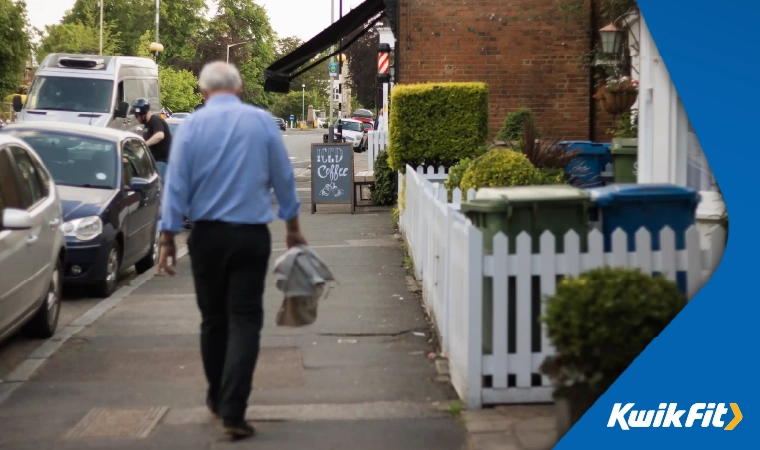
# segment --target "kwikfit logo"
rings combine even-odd
[[[688,409],[679,409],[677,403],[660,403],[657,410],[634,410],[635,403],[615,403],[606,426],[612,428],[618,426],[623,430],[628,430],[632,428],[667,427],[682,428],[691,428],[697,423],[704,428],[710,427],[721,428],[725,430],[733,430],[743,417],[737,403],[730,403],[730,411],[725,403],[695,403]],[[733,418],[726,426],[724,417],[729,411],[733,412]],[[685,420],[682,425],[683,415],[686,415]]]

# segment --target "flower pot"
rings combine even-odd
[[[606,91],[601,97],[602,107],[609,113],[615,115],[621,114],[629,110],[637,100],[637,92],[627,91],[622,91],[614,92]]]
[[[580,385],[572,388],[564,388],[561,395],[555,394],[555,406],[557,433],[557,438],[559,442],[569,431],[596,402],[603,392],[598,392],[592,391],[585,386]]]

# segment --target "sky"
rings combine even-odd
[[[273,28],[280,37],[298,36],[303,40],[308,40],[330,25],[330,0],[255,0],[257,4],[262,5],[267,11]],[[26,0],[31,24],[35,27],[44,30],[44,26],[58,23],[66,11],[73,6],[76,0]],[[360,5],[365,0],[343,0],[344,15],[350,8]],[[214,0],[207,0],[210,12],[214,13],[216,9]],[[336,21],[338,17],[338,0],[334,0],[335,4]]]

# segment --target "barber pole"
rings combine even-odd
[[[389,72],[390,61],[389,60],[389,53],[384,53],[378,53],[378,74],[388,74]]]
[[[389,71],[390,63],[390,56],[391,48],[389,44],[385,43],[381,43],[378,47],[378,73],[377,78],[378,82],[382,84],[383,96],[383,115],[381,119],[383,122],[383,129],[388,130],[388,90],[390,79]]]

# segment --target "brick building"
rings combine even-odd
[[[319,52],[342,40],[345,48],[349,44],[347,36],[359,36],[356,30],[369,28],[382,19],[389,25],[396,39],[394,62],[397,83],[411,83],[457,81],[478,81],[488,83],[490,88],[490,128],[492,137],[499,131],[507,113],[526,105],[535,112],[539,129],[546,138],[581,140],[609,140],[605,133],[613,124],[613,118],[598,107],[594,98],[594,73],[588,57],[598,38],[598,31],[603,25],[591,11],[598,10],[597,0],[366,0],[341,19],[291,54],[274,63],[267,72],[266,90],[287,92],[289,79]],[[581,11],[567,11],[563,3],[582,6]]]
[[[507,113],[525,105],[536,113],[537,125],[546,137],[579,140],[609,140],[605,133],[612,125],[612,117],[597,107],[593,98],[592,67],[587,57],[597,40],[598,21],[583,15],[560,11],[556,0],[398,0],[398,18],[395,26],[397,83],[415,83],[435,81],[482,81],[490,85],[490,129],[493,136],[501,127]],[[590,12],[591,0],[585,0],[585,6]]]

